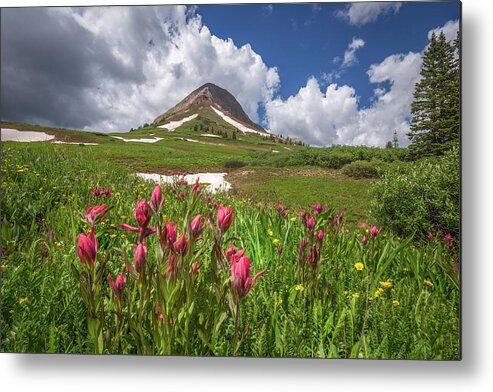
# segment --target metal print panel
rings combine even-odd
[[[444,2],[390,2],[164,6],[2,8],[1,13],[2,187],[1,352],[150,355],[460,360],[460,2]]]

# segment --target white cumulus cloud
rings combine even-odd
[[[438,36],[442,30],[444,32],[445,36],[448,41],[452,41],[456,39],[457,32],[459,29],[459,20],[449,20],[444,26],[435,28],[429,31],[428,35],[428,39],[431,39],[432,34],[434,33]]]
[[[360,38],[353,37],[353,38],[352,42],[348,45],[348,47],[345,52],[343,60],[342,67],[347,67],[352,65],[356,63],[357,61],[356,55],[356,51],[364,46],[365,44],[364,40]]]
[[[266,117],[268,126],[272,131],[301,139],[310,144],[322,146],[336,144],[383,146],[392,138],[393,130],[397,131],[400,144],[405,147],[410,142],[406,135],[409,131],[409,124],[415,84],[419,81],[423,55],[425,47],[422,52],[390,55],[379,63],[371,65],[367,72],[369,83],[375,85],[372,103],[366,107],[359,107],[357,93],[353,87],[330,84],[324,92],[314,77],[310,78],[305,86],[294,95],[285,100],[277,98],[266,105]],[[459,24],[456,19],[429,31],[428,38],[434,32],[443,30],[448,40],[455,39]],[[354,38],[352,44],[348,45],[348,50],[363,46]],[[325,75],[325,79],[331,81],[334,75]]]
[[[382,146],[391,138],[395,129],[398,134],[400,144],[404,146],[410,143],[406,135],[409,130],[410,105],[412,104],[414,87],[419,79],[422,62],[421,53],[410,52],[406,54],[397,54],[389,56],[379,63],[371,65],[367,73],[370,83],[375,85],[373,101],[369,107],[359,107],[356,91],[350,86],[329,85],[326,91],[322,91],[316,80],[312,77],[308,81],[306,87],[301,88],[297,94],[285,100],[278,98],[266,105],[267,122],[270,129],[288,136],[300,138],[310,144],[322,146],[337,144]],[[381,87],[382,82],[389,88]]]
[[[391,13],[397,13],[399,10],[402,4],[401,2],[363,2],[359,3],[353,3],[348,5],[343,9],[338,10],[335,14],[345,20],[350,24],[360,26],[377,20],[379,16]]]

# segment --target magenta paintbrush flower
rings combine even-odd
[[[222,233],[226,232],[231,225],[233,220],[234,215],[232,210],[231,208],[226,206],[220,205],[218,209],[217,218],[217,224],[221,232]]]
[[[166,245],[169,249],[173,249],[173,245],[176,240],[177,236],[177,228],[178,224],[177,223],[173,226],[171,219],[168,221],[166,225]]]
[[[324,236],[324,232],[321,230],[320,229],[317,233],[317,238],[319,242],[322,242]]]
[[[237,261],[232,263],[231,267],[231,271],[232,277],[231,286],[237,300],[240,301],[248,295],[252,288],[255,283],[256,279],[267,271],[267,268],[264,269],[256,274],[252,279],[250,276],[250,257],[243,256]]]
[[[148,225],[151,218],[151,216],[147,202],[145,198],[138,202],[137,203],[134,212],[134,217],[139,225],[140,227],[144,227]]]
[[[88,236],[82,233],[79,236],[77,248],[78,257],[83,265],[87,265],[93,268],[95,261],[98,248],[98,243],[92,228]]]
[[[376,226],[372,225],[371,224],[370,231],[370,235],[373,239],[374,238],[381,232],[382,228],[378,229]]]
[[[285,208],[281,202],[279,201],[277,205],[277,208],[276,208],[279,213],[285,215],[286,211]]]
[[[85,218],[91,226],[93,226],[101,220],[105,219],[107,217],[103,215],[110,209],[105,205],[107,204],[101,204],[103,205],[96,206],[92,206],[88,208],[85,214]]]
[[[311,231],[312,230],[315,228],[315,222],[313,218],[308,218],[306,223],[307,229]]]
[[[204,222],[205,223],[201,226],[200,222],[201,224],[202,215],[200,214],[198,214],[193,220],[191,223],[190,227],[192,236],[196,238],[197,237],[201,234],[204,229],[205,229],[206,223]]]
[[[300,216],[303,221],[307,220],[306,219],[306,212],[305,210],[301,210],[300,212]]]
[[[177,241],[173,244],[173,248],[176,253],[183,255],[187,252],[189,244],[189,240],[185,237],[183,233],[182,233]]]
[[[95,187],[92,192],[94,196],[99,197],[101,194],[101,192],[99,188],[97,187]]]
[[[367,238],[366,233],[362,238],[362,243],[363,245],[367,245],[368,241],[368,236]]]
[[[197,178],[195,183],[192,187],[192,193],[194,194],[198,194],[200,192],[200,188],[199,179]]]
[[[108,274],[108,280],[111,288],[115,296],[116,297],[121,300],[121,297],[125,287],[126,283],[126,274],[118,274],[114,282],[113,278],[109,272]]]
[[[320,203],[318,203],[314,206],[313,207],[314,211],[318,214],[322,213],[323,212],[323,208]]]
[[[151,195],[151,200],[150,205],[152,209],[156,211],[160,209],[164,200],[161,188],[159,184],[157,184],[154,189]]]
[[[138,232],[140,233],[139,242],[142,242],[148,235],[156,233],[157,229],[158,228],[148,227],[149,222],[151,217],[150,212],[150,208],[147,203],[145,198],[136,204],[134,212],[134,217],[140,227],[136,227],[125,224],[120,224],[121,228],[127,231]]]
[[[139,273],[141,272],[142,268],[145,263],[147,255],[147,246],[145,242],[140,242],[135,249],[134,256],[134,266],[135,270]]]
[[[110,192],[109,188],[105,188],[102,192],[105,198],[108,198],[110,196],[111,192]]]
[[[232,242],[231,245],[226,251],[225,254],[226,254],[226,258],[229,262],[230,264],[234,262],[236,262],[242,257],[243,257],[246,251],[246,248],[240,249],[242,250],[236,251],[236,249]]]

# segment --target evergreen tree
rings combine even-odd
[[[392,149],[393,147],[392,141],[388,141],[385,147],[387,149]]]
[[[399,146],[397,131],[395,129],[394,132],[392,142],[392,147],[394,148],[398,148]]]
[[[455,55],[456,47],[455,43],[447,41],[443,32],[437,37],[433,32],[429,46],[424,54],[421,72],[421,80],[415,85],[414,100],[411,106],[412,117],[410,129],[408,135],[411,140],[410,150],[416,157],[435,155],[441,155],[446,151],[458,144],[460,128],[460,97],[459,64],[458,59]]]

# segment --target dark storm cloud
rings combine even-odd
[[[136,49],[125,54],[131,58],[130,64],[123,64],[112,55],[106,42],[82,27],[66,15],[49,8],[2,9],[1,26],[1,81],[2,119],[42,123],[67,127],[82,128],[107,117],[107,113],[91,101],[87,92],[97,93],[102,78],[110,78],[122,83],[143,81],[142,65],[138,60],[146,46],[135,45]],[[131,28],[135,41],[147,42],[136,26],[144,21],[141,13],[137,12],[132,25],[126,27]]]

